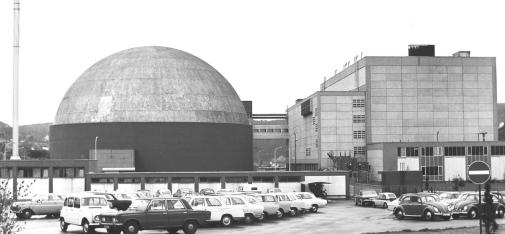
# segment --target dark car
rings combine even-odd
[[[373,201],[378,195],[376,191],[374,190],[361,190],[355,197],[355,204],[358,206],[364,206],[368,205],[369,206],[373,205]]]
[[[453,218],[458,218],[461,216],[465,216],[469,218],[474,219],[479,217],[479,194],[476,192],[468,192],[462,194],[454,204],[453,211]],[[492,194],[493,198],[493,202],[492,206],[494,211],[495,211],[496,217],[503,218],[505,211],[505,205],[502,200],[500,195]],[[485,203],[484,200],[484,195],[482,192],[481,200],[482,198],[481,205],[483,211]]]
[[[433,195],[424,193],[425,194],[406,194],[404,198],[400,202],[393,212],[395,216],[399,219],[404,219],[404,217],[411,217],[422,218],[426,220],[431,220],[435,217],[440,217],[446,220],[450,220],[451,216],[451,213],[448,208],[445,204],[439,201],[438,196]]]
[[[92,194],[97,195],[103,195],[106,199],[111,204],[111,208],[114,208],[120,211],[125,211],[129,208],[132,203],[132,201],[130,200],[120,200],[116,198],[113,194],[105,192],[91,192]]]
[[[155,198],[151,199],[144,199],[136,200],[138,204],[136,209],[125,212],[120,212],[113,214],[103,214],[99,215],[100,224],[107,229],[107,233],[119,233],[122,231],[126,234],[137,234],[140,230],[161,229],[166,229],[170,233],[176,233],[180,228],[187,234],[191,234],[195,233],[200,225],[205,223],[205,220],[209,220],[211,213],[208,211],[201,211],[193,210],[186,200],[175,198]]]

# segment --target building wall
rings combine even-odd
[[[497,135],[495,129],[496,95],[495,58],[421,57],[367,57],[367,65],[370,71],[370,75],[367,79],[370,104],[371,131],[368,139],[369,143],[382,142],[409,141],[413,142],[437,140],[437,131],[439,141],[476,141],[478,132],[487,132],[486,140],[495,140]]]
[[[288,125],[286,120],[274,120],[272,121],[253,121],[253,157],[254,169],[257,171],[258,167],[266,169],[268,167],[273,167],[276,161],[278,168],[287,168],[289,151],[289,146],[288,142],[289,138],[289,134]]]
[[[135,151],[135,165],[136,171],[146,172],[159,171],[208,171],[231,170],[235,171],[246,170],[252,170],[252,129],[250,125],[209,123],[152,123],[148,122],[142,123],[127,122],[123,123],[114,123],[77,124],[59,125],[50,126],[51,150],[51,159],[89,159],[89,151],[94,148],[94,140],[98,135],[97,149],[130,149]]]

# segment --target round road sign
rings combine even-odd
[[[468,176],[469,180],[473,182],[475,184],[483,184],[490,179],[490,168],[488,164],[482,161],[473,161],[468,168]]]

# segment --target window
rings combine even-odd
[[[199,182],[215,183],[219,183],[221,181],[220,178],[221,177],[200,177],[199,180]]]
[[[248,181],[248,178],[246,177],[226,177],[225,180],[226,183],[243,183]]]
[[[364,146],[355,146],[354,149],[354,155],[365,155],[366,147]]]
[[[118,183],[123,184],[128,184],[133,183],[135,184],[140,183],[140,178],[118,178]]]
[[[253,182],[267,182],[271,183],[274,182],[274,177],[253,177],[252,180],[253,178]]]
[[[13,177],[12,172],[12,168],[0,168],[0,178],[11,178]]]
[[[434,154],[434,152],[433,147],[422,147],[421,150],[421,155],[424,156],[433,156]]]
[[[204,199],[202,198],[196,198],[192,201],[191,206],[196,207],[204,206]]]
[[[353,131],[353,138],[356,139],[364,139],[365,137],[365,131]]]
[[[353,115],[353,123],[365,123],[365,115]]]
[[[54,168],[53,171],[53,176],[56,177],[69,178],[80,177],[84,177],[84,168],[76,168],[70,167],[72,168],[68,168],[62,167],[64,168]]]
[[[274,129],[267,129],[267,132],[271,133],[274,132]]]
[[[478,156],[487,155],[487,147],[479,146],[471,146],[469,147],[468,148],[468,155]]]
[[[491,155],[505,155],[505,146],[491,146]]]
[[[465,147],[444,147],[444,155],[447,156],[465,156]]]
[[[287,129],[283,129],[282,132],[284,133],[288,133],[290,131]]]
[[[179,200],[170,200],[168,201],[169,209],[186,209],[185,205]]]
[[[80,208],[80,199],[76,198],[74,202],[74,208]]]
[[[266,132],[266,129],[259,129],[259,132],[264,132],[262,133]]]
[[[165,210],[165,200],[154,200],[151,202],[150,209],[148,210],[153,211],[161,211]]]
[[[282,129],[274,129],[274,132],[279,133],[283,132],[282,131]]]
[[[434,156],[443,156],[443,147],[434,147]]]
[[[259,132],[259,129],[253,129],[254,132]]]
[[[236,197],[232,197],[231,200],[232,200],[232,204],[235,205],[245,205],[244,201],[241,199]]]
[[[406,156],[409,157],[414,157],[419,156],[419,148],[417,147],[406,147]]]
[[[167,178],[163,177],[147,177],[146,179],[146,183],[165,183],[167,182]]]
[[[306,155],[307,157],[311,156],[311,148],[306,148]]]
[[[218,199],[214,198],[207,198],[205,199],[206,201],[208,206],[222,206],[220,201]]]
[[[363,99],[353,99],[352,103],[353,105],[353,107],[365,107],[365,100]]]
[[[434,176],[442,175],[442,167],[436,166],[431,166],[429,167],[422,167],[422,174],[425,175],[436,175]]]
[[[304,116],[304,117],[312,114],[311,105],[311,100],[308,100],[304,102],[301,105],[301,115]]]

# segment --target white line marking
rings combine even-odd
[[[487,175],[491,172],[488,170],[477,170],[473,171],[469,171],[469,173],[468,171],[469,175]]]

